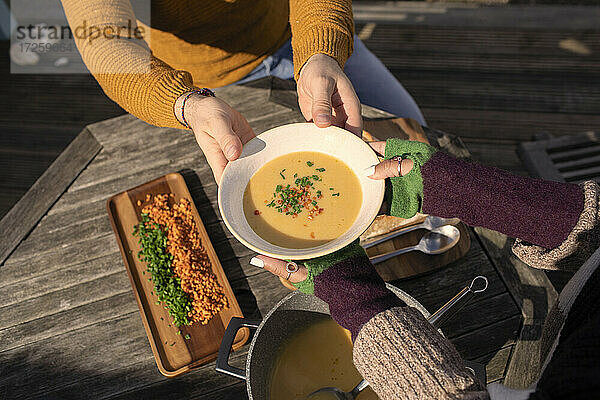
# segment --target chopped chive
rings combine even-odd
[[[330,187],[329,190],[332,191],[335,189],[332,187]]]
[[[340,193],[339,192],[337,193],[332,194],[332,196],[340,196]]]
[[[307,161],[306,164],[310,167],[311,167],[315,164],[313,162],[309,161]]]
[[[191,337],[189,334],[186,334],[185,337],[185,339],[189,340]]]
[[[327,171],[324,169],[326,168],[316,168],[316,171],[323,172]]]
[[[298,174],[296,172],[293,177],[296,178],[297,178]]]
[[[285,173],[286,169],[282,169],[284,170],[280,171],[280,173],[279,173],[282,178],[285,179],[285,176],[283,174],[284,171]]]

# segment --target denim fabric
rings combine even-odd
[[[362,41],[355,36],[354,43],[354,52],[345,64],[344,71],[352,83],[361,103],[375,107],[401,117],[411,117],[423,125],[426,125],[424,118],[417,104],[400,83],[374,54],[369,51]],[[294,70],[293,66],[291,40],[290,40],[274,53],[268,57],[248,75],[234,84],[243,83],[268,76],[274,76],[284,79],[293,79]]]

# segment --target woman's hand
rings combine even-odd
[[[333,124],[360,136],[362,131],[362,120],[360,103],[351,83],[340,67],[335,59],[324,54],[316,54],[309,58],[301,70],[297,84],[297,88],[300,110],[307,121],[312,121],[319,127],[327,127]]]
[[[418,212],[422,211],[424,192],[423,181],[421,173],[421,168],[437,150],[424,142],[395,139],[389,139],[385,142],[374,142],[369,144],[375,151],[384,156],[385,161],[371,167],[366,171],[366,175],[373,179],[381,179],[390,178],[391,190],[386,190],[386,200],[390,207],[389,215],[405,218],[411,218]]]
[[[197,142],[202,149],[211,168],[217,184],[219,184],[224,169],[229,162],[238,158],[242,151],[242,146],[256,136],[244,117],[238,112],[221,99],[214,97],[208,97],[197,94],[192,94],[185,103],[185,119],[194,133]],[[179,98],[178,102],[182,101],[185,94]],[[177,113],[179,119],[180,113]]]
[[[414,161],[408,158],[404,158],[399,163],[397,159],[393,159],[385,160],[378,164],[372,166],[365,172],[368,177],[372,179],[378,180],[406,175],[411,171],[414,165]],[[368,143],[376,153],[383,157],[385,153],[386,141],[379,141],[377,142],[372,142]]]
[[[289,274],[289,281],[293,283],[298,283],[303,281],[307,278],[308,274],[307,268],[301,264],[293,263],[298,267],[297,271],[290,274],[286,269],[288,262],[262,255],[257,255],[251,259],[250,264],[268,271],[277,276],[287,279]]]

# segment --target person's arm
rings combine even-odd
[[[343,72],[344,65],[353,52],[354,30],[351,0],[290,0],[290,21],[292,36],[294,75],[297,82],[298,99],[301,112],[307,121],[313,121],[319,128],[334,125],[344,128],[357,135],[362,133],[362,120],[360,103],[351,82]]]
[[[128,112],[153,125],[164,127],[185,128],[174,115],[173,105],[182,94],[195,89],[191,74],[185,71],[176,70],[152,55],[151,51],[142,39],[129,39],[123,34],[120,39],[116,34],[120,27],[131,25],[133,30],[139,29],[134,12],[128,0],[61,0],[77,46],[84,62],[107,96],[117,103]],[[89,27],[109,28],[110,35],[96,35]]]
[[[580,185],[550,181],[520,176],[492,167],[454,158],[423,143],[393,139],[373,145],[389,159],[399,155],[414,161],[415,167],[405,176],[398,177],[394,170],[397,160],[388,160],[377,166],[374,178],[390,177],[391,186],[388,197],[392,204],[391,211],[392,215],[409,218],[419,211],[425,213],[443,217],[457,217],[469,225],[483,227],[495,230],[517,239],[512,251],[525,262],[534,267],[550,269],[577,269],[600,245],[600,218],[598,214],[599,194],[598,184],[590,181]]]
[[[344,67],[345,63],[352,53],[353,47],[354,26],[352,12],[352,0],[290,0],[290,23],[292,34],[292,39],[294,74],[296,81],[300,76],[300,71],[307,61],[315,54],[325,54],[336,60],[340,67]]]
[[[341,326],[349,330],[354,343],[353,360],[358,370],[382,400],[413,399],[488,399],[484,386],[466,368],[462,359],[452,344],[439,333],[417,309],[408,306],[385,286],[385,282],[378,275],[364,250],[357,242],[332,254],[304,262],[299,271],[293,274],[290,279],[300,291],[315,295],[328,303],[332,318]],[[250,263],[260,266],[279,276],[286,277],[285,262],[264,256],[257,256]]]
[[[203,151],[218,183],[227,163],[238,158],[241,153],[243,144],[252,139],[255,135],[245,118],[221,99],[199,95],[189,72],[174,69],[153,55],[144,40],[115,36],[119,28],[131,26],[131,32],[139,28],[129,0],[61,0],[78,48],[86,65],[106,94],[128,112],[155,126],[192,129],[199,145]],[[109,28],[109,35],[99,34],[89,27],[101,27],[104,33]],[[182,116],[185,112],[185,124]]]

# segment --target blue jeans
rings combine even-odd
[[[361,103],[386,111],[400,117],[409,117],[415,119],[422,125],[426,125],[424,118],[418,106],[410,95],[376,56],[368,50],[362,41],[355,36],[354,41],[354,52],[345,64],[344,71],[352,83]],[[248,75],[235,84],[247,82],[268,76],[274,76],[284,79],[293,79],[292,49],[290,40],[274,53],[268,57]]]

